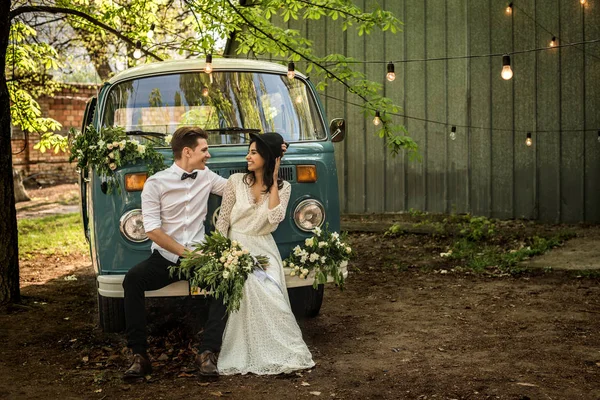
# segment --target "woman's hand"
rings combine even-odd
[[[277,157],[275,161],[275,166],[273,174],[273,180],[276,184],[278,177],[279,169],[280,167],[281,157]]]

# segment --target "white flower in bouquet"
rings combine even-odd
[[[322,241],[318,243],[318,247],[321,248],[325,247],[327,246],[327,242]]]
[[[310,238],[305,239],[305,246],[311,247],[312,245],[313,247],[314,241],[313,243],[313,239],[312,237]]]
[[[322,256],[320,260],[321,263],[324,264],[326,263],[326,257],[324,256]]]
[[[343,260],[340,264],[340,268],[346,268],[348,264],[348,261],[347,260]]]
[[[320,256],[316,253],[312,253],[310,256],[309,260],[310,262],[314,262],[320,258]]]
[[[110,163],[109,166],[109,167],[111,170],[115,170],[117,167],[118,166],[114,163]]]
[[[317,236],[320,236],[322,232],[322,230],[318,227],[317,227],[313,229],[313,233]]]
[[[141,144],[137,146],[137,149],[138,153],[143,154],[145,153],[146,147],[145,145],[141,145]]]
[[[346,248],[345,246],[345,250],[347,254],[350,254],[351,253],[351,249],[348,245]]]
[[[172,140],[173,136],[174,135],[168,134],[170,135],[165,136],[164,140],[166,144],[170,144]]]
[[[309,256],[303,255],[302,255],[300,259],[300,262],[303,264],[307,261],[308,257]]]
[[[108,150],[112,150],[114,147],[112,143],[108,143],[110,144],[107,144],[107,148]]]
[[[339,233],[335,232],[333,233],[331,234],[333,235],[331,235],[333,239],[337,242],[339,241]]]
[[[230,274],[231,273],[227,270],[224,270],[223,273],[223,277],[224,279],[228,279]]]
[[[119,143],[118,141],[114,141],[112,144],[113,148],[115,148],[119,147]]]
[[[108,155],[108,156],[110,159],[114,159],[115,157],[113,152],[110,152]]]
[[[302,251],[302,250],[298,244],[293,250],[294,254],[294,255],[299,256],[300,256],[300,255]]]
[[[103,146],[107,143],[105,141],[101,140],[98,143],[98,147],[100,148],[105,147]]]

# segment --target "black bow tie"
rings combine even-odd
[[[189,174],[185,172],[182,174],[181,179],[182,180],[184,180],[188,178],[195,179],[197,176],[197,171],[194,172]]]

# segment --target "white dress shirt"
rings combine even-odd
[[[213,172],[207,167],[203,170],[193,170],[198,173],[195,179],[188,178],[184,180],[180,179],[185,171],[174,163],[172,166],[149,177],[144,186],[141,197],[144,229],[147,232],[160,228],[177,242],[190,249],[194,244],[203,242],[205,233],[204,224],[207,212],[208,200],[210,193],[222,195],[228,181]],[[152,250],[158,250],[165,259],[176,263],[179,256],[160,247],[156,243],[152,243]]]

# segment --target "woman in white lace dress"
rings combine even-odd
[[[245,174],[234,174],[229,179],[224,193],[220,212],[216,227],[219,232],[238,242],[253,254],[269,256],[270,262],[265,274],[261,271],[249,276],[244,286],[240,310],[229,315],[217,366],[221,375],[254,373],[259,375],[287,373],[315,366],[311,354],[302,338],[302,334],[290,307],[281,258],[276,244],[271,234],[284,219],[291,190],[290,184],[277,178],[282,151],[283,139],[278,133],[267,133],[260,135],[252,135],[247,159],[249,172]]]

